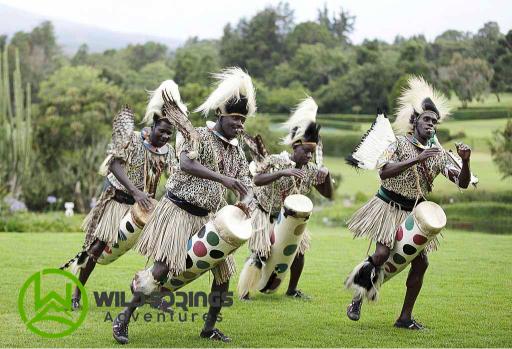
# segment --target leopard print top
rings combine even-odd
[[[423,162],[424,166],[420,164],[416,165],[420,179],[420,187],[423,196],[432,191],[433,187],[433,181],[440,173],[449,178],[450,171],[458,171],[449,160],[445,152],[440,155],[429,158]],[[377,163],[378,169],[382,168],[385,164],[405,161],[417,157],[421,150],[413,144],[404,136],[397,136],[397,141],[391,144],[381,156]],[[416,177],[413,167],[410,167],[396,176],[380,181],[383,187],[410,199],[416,199],[418,193]]]
[[[161,173],[165,171],[169,175],[177,165],[174,148],[167,144],[167,152],[162,154],[157,154],[149,151],[144,143],[144,139],[141,132],[133,132],[130,142],[126,148],[121,150],[109,148],[106,155],[111,155],[115,158],[123,161],[123,166],[128,178],[138,190],[145,190],[150,193],[155,194],[157,184]],[[109,182],[117,189],[128,193],[127,189],[117,180],[113,173],[109,172],[107,175]],[[148,172],[145,177],[145,167]],[[146,177],[146,183],[144,182]]]
[[[256,186],[253,188],[255,197],[257,198],[259,204],[264,210],[272,215],[278,214],[285,199],[289,195],[298,193],[304,195],[309,193],[313,186],[317,184],[317,178],[318,168],[315,163],[310,162],[301,169],[305,171],[306,175],[304,180],[294,177],[282,177],[272,183],[262,186]],[[269,156],[255,166],[251,166],[253,169],[253,175],[265,173],[273,173],[285,169],[295,168],[296,164],[292,161],[288,152],[285,151],[279,154],[274,154]]]
[[[223,175],[241,180],[246,186],[252,186],[252,182],[250,178],[248,164],[240,142],[236,142],[236,145],[231,144],[224,141],[213,133],[208,127],[200,127],[195,129],[200,133],[200,144],[199,155],[197,159],[203,166],[215,172],[219,171]],[[166,188],[176,196],[192,204],[207,210],[213,212],[220,208],[226,192],[226,188],[221,184],[211,180],[199,178],[191,175],[177,168],[175,173],[169,178],[166,184]],[[185,141],[179,148],[179,154],[184,151],[190,151],[191,147],[189,143]]]

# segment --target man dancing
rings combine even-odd
[[[149,295],[158,290],[166,280],[178,275],[186,269],[187,242],[225,203],[224,196],[226,188],[234,191],[243,199],[252,196],[248,165],[242,148],[237,137],[243,130],[246,117],[253,115],[256,110],[255,93],[251,78],[239,68],[228,68],[216,76],[220,83],[208,98],[196,111],[203,112],[205,116],[211,111],[215,111],[217,118],[216,123],[207,123],[207,127],[201,127],[196,129],[200,136],[200,148],[195,159],[189,158],[189,152],[198,151],[186,140],[181,146],[177,145],[181,165],[168,180],[166,185],[167,193],[160,201],[143,231],[135,250],[155,261],[153,268],[137,273],[132,283],[132,292]],[[234,259],[231,255],[212,270],[214,276],[211,291],[220,294],[222,300],[229,287],[229,280],[235,271]],[[223,302],[218,306],[210,306],[203,329],[199,335],[203,338],[229,343],[230,338],[214,327]],[[131,315],[137,307],[133,305],[124,309],[113,323],[113,336],[120,344],[128,343],[128,326]],[[140,303],[140,298],[135,294],[132,304]]]
[[[396,139],[382,154],[377,162],[377,167],[380,171],[381,185],[376,195],[355,213],[348,222],[349,229],[354,233],[354,237],[367,237],[376,242],[376,250],[366,261],[354,269],[346,282],[347,289],[365,286],[378,288],[375,276],[388,258],[395,241],[395,233],[399,225],[406,219],[417,203],[423,201],[425,195],[433,190],[433,182],[438,174],[442,174],[461,188],[467,188],[471,180],[470,165],[470,148],[462,144],[457,144],[457,152],[463,162],[460,170],[450,159],[448,154],[439,145],[435,136],[436,127],[449,113],[446,99],[421,78],[413,77],[408,80],[409,85],[398,100],[399,104],[395,126],[399,134]],[[412,262],[406,283],[407,289],[401,313],[395,323],[395,327],[420,330],[425,327],[413,319],[412,310],[422,286],[423,278],[428,266],[427,253],[436,249],[439,242],[435,238]],[[359,320],[363,300],[361,293],[356,291],[353,299],[347,310],[347,316],[354,321]]]
[[[330,175],[327,168],[311,162],[320,139],[319,132],[320,126],[316,124],[316,115],[318,107],[313,98],[309,97],[299,104],[286,124],[289,132],[282,143],[291,146],[292,153],[285,152],[268,156],[254,166],[251,166],[254,184],[254,194],[257,200],[257,206],[252,215],[253,233],[248,245],[253,254],[245,265],[241,275],[251,267],[251,263],[261,263],[269,258],[271,247],[271,232],[286,197],[292,194],[308,194],[314,186],[320,194],[328,198],[332,198],[333,192]],[[290,268],[290,279],[286,295],[291,297],[304,298],[309,298],[297,288],[298,282],[304,266],[304,255],[310,246],[310,234],[306,231],[302,239],[296,255]],[[249,291],[245,285],[239,285],[239,296],[244,299],[249,299]]]
[[[152,94],[146,109],[146,113],[143,122],[151,126],[150,130],[146,128],[141,132],[134,131],[134,113],[127,107],[123,108],[113,120],[112,141],[107,152],[107,157],[100,168],[100,174],[106,175],[104,188],[97,204],[86,217],[82,226],[86,234],[83,250],[60,269],[70,268],[72,272],[79,272],[79,281],[85,285],[103,251],[108,244],[112,245],[118,243],[120,222],[136,202],[143,209],[147,211],[152,209],[151,197],[154,197],[160,176],[165,171],[170,172],[171,168],[176,165],[175,151],[168,143],[173,130],[171,122],[162,111],[163,102],[162,94],[164,90],[175,99],[180,109],[186,114],[186,106],[181,102],[178,87],[172,80],[166,80]],[[78,309],[80,305],[80,289],[76,286],[72,300],[72,309]]]

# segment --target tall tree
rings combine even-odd
[[[333,12],[331,16],[326,4],[324,4],[324,8],[318,9],[318,14],[317,19],[319,23],[327,28],[341,44],[346,45],[351,43],[349,36],[353,31],[354,29],[356,17],[352,15],[341,7],[338,13]]]

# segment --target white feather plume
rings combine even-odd
[[[282,144],[290,145],[299,140],[304,136],[306,130],[311,123],[316,122],[316,117],[318,106],[312,97],[308,96],[297,105],[288,121],[283,124],[283,127],[287,128],[289,134],[283,139]],[[295,128],[296,130],[292,138],[292,132]]]
[[[153,118],[154,114],[159,115],[157,116],[162,117],[162,108],[164,104],[164,101],[162,97],[162,91],[166,91],[168,95],[170,95],[177,105],[180,110],[187,116],[187,109],[186,105],[182,102],[180,94],[178,85],[172,80],[163,81],[157,89],[149,93],[150,99],[147,106],[145,115],[142,123],[150,124],[153,122]]]
[[[403,90],[401,95],[398,100],[398,109],[396,113],[396,119],[393,126],[398,134],[406,134],[412,131],[412,125],[410,122],[410,118],[415,111],[419,114],[423,113],[422,103],[426,98],[430,98],[439,112],[439,122],[443,121],[450,113],[450,108],[447,100],[442,93],[437,91],[421,77],[415,76],[411,76],[408,81],[408,87]]]
[[[352,154],[347,160],[350,164],[363,169],[373,170],[377,168],[377,162],[383,152],[388,148],[390,144],[397,140],[388,118],[383,114],[379,114],[374,122]]]
[[[210,111],[215,111],[219,108],[223,114],[225,111],[225,104],[234,97],[238,101],[244,95],[247,99],[247,116],[252,116],[256,111],[256,93],[250,76],[239,67],[231,67],[221,71],[220,73],[213,74],[213,77],[218,80],[216,89],[213,91],[204,103],[194,110],[196,112],[201,112],[206,117]]]

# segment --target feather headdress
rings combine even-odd
[[[398,109],[396,113],[396,119],[394,123],[394,128],[398,134],[406,134],[412,131],[413,127],[411,117],[419,115],[428,110],[435,112],[438,116],[440,122],[450,114],[450,108],[447,100],[444,95],[437,91],[421,77],[411,76],[408,81],[408,87],[403,90],[401,95],[398,100]]]
[[[145,115],[142,123],[150,124],[153,122],[155,113],[159,118],[163,118],[162,110],[164,103],[162,92],[165,91],[167,95],[171,97],[181,111],[187,116],[187,109],[186,105],[182,102],[178,86],[173,80],[167,80],[163,81],[157,89],[149,93],[150,99],[147,106]]]
[[[288,121],[283,124],[284,127],[288,129],[288,134],[283,138],[282,144],[290,145],[302,140],[308,142],[318,143],[319,131],[320,126],[316,124],[316,117],[318,106],[312,97],[308,96],[299,103],[294,110]]]
[[[212,92],[205,102],[196,109],[195,112],[201,112],[206,117],[210,111],[219,112],[224,115],[229,114],[240,114],[244,116],[252,116],[256,111],[256,107],[255,90],[250,76],[239,67],[231,67],[220,71],[222,72],[212,75],[218,81],[216,89]]]

